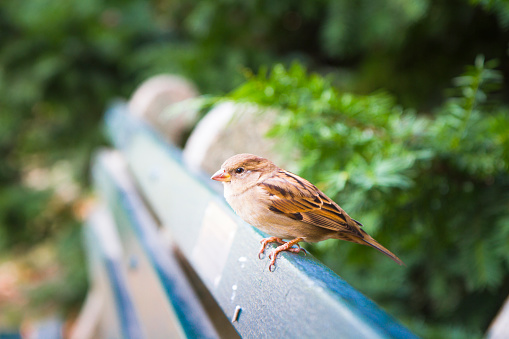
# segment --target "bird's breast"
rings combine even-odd
[[[236,192],[225,185],[225,189],[224,194],[225,198],[234,211],[238,215],[245,221],[249,223],[254,226],[258,227],[261,221],[263,213],[266,208],[265,204],[257,196],[254,191],[254,188],[252,188],[242,192]]]

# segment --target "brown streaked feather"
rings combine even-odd
[[[363,234],[359,229],[359,225],[348,216],[342,209],[315,186],[308,181],[284,170],[279,170],[275,176],[272,176],[258,184],[268,192],[271,203],[269,207],[272,211],[276,210],[284,214],[293,219],[296,219],[295,215],[300,214],[302,218],[297,218],[305,223],[335,231],[342,232],[351,234],[356,237],[363,238]]]

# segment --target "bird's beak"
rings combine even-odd
[[[229,182],[231,181],[231,177],[225,170],[221,169],[217,171],[211,178],[213,180],[225,182]]]

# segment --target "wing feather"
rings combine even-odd
[[[275,212],[284,214],[293,219],[297,219],[312,225],[336,231],[350,233],[358,237],[363,238],[362,234],[357,223],[352,219],[335,203],[316,187],[308,181],[294,174],[281,169],[277,174],[261,182],[259,186],[268,192],[270,201],[269,209]]]

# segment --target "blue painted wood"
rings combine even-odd
[[[93,175],[95,186],[102,194],[110,209],[113,213],[118,225],[118,229],[126,252],[130,252],[133,242],[136,242],[143,250],[166,294],[167,301],[171,306],[180,324],[183,334],[190,338],[218,338],[217,333],[205,313],[178,263],[170,251],[162,244],[156,223],[151,216],[144,203],[137,193],[121,160],[118,155],[105,151],[96,156],[93,169]],[[131,260],[131,266],[140,264]],[[153,293],[153,290],[146,293]]]
[[[132,301],[129,295],[129,292],[125,282],[125,278],[123,277],[119,263],[110,259],[105,259],[105,266],[108,273],[110,283],[115,296],[116,306],[121,325],[122,334],[124,338],[131,338],[135,339],[143,337],[140,323]]]
[[[180,151],[169,145],[149,126],[129,114],[124,103],[117,103],[108,112],[106,118],[107,130],[115,147],[121,151],[127,162],[139,190],[164,226],[169,228],[176,242],[225,313],[230,318],[238,312],[234,326],[243,337],[301,337],[324,338],[338,337],[351,338],[416,338],[413,334],[329,269],[312,257],[285,253],[278,259],[276,271],[272,273],[267,270],[268,260],[258,260],[259,241],[264,235],[238,218],[224,201],[221,188],[193,169],[186,168],[181,161]]]
[[[90,225],[85,228],[85,240],[88,253],[92,254],[90,265],[92,269],[103,269],[107,275],[111,290],[114,296],[114,305],[116,309],[116,313],[120,326],[120,332],[123,338],[143,338],[143,331],[127,286],[125,277],[122,271],[122,264],[119,257],[109,249],[110,244],[106,243],[110,240],[104,238],[101,234],[95,231],[95,227],[103,227],[103,225]]]

